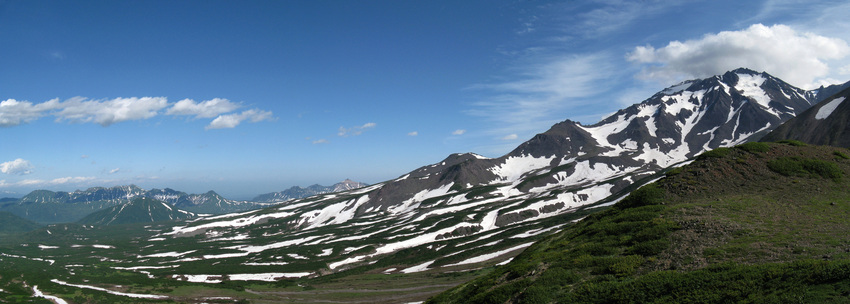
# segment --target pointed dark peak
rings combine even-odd
[[[469,161],[480,159],[481,157],[475,154],[471,153],[455,153],[451,154],[439,163],[434,165],[424,167],[422,168],[427,168],[440,167],[440,168],[452,166]]]
[[[571,155],[580,151],[588,152],[590,148],[597,145],[595,139],[576,122],[568,120],[553,125],[548,131],[536,135],[531,139],[525,142],[512,151],[506,156],[521,156],[530,155],[536,157],[542,157],[556,155]],[[615,118],[624,110],[620,110],[617,114],[610,116]],[[605,120],[597,124],[603,124]]]
[[[747,68],[741,67],[728,72],[726,73],[743,74],[756,75],[763,74],[767,74],[763,72],[758,72]]]
[[[681,92],[685,90],[692,90],[691,88],[697,83],[701,81],[698,79],[693,79],[691,80],[686,80],[675,85],[669,87],[659,92],[658,94],[663,94],[667,95]],[[646,102],[651,99],[648,99],[641,103]]]

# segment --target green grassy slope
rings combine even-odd
[[[805,146],[793,142],[783,144],[750,143],[741,146],[710,151],[688,166],[670,171],[666,177],[635,192],[609,209],[589,216],[584,220],[530,247],[511,262],[486,275],[432,298],[429,303],[700,303],[757,302],[793,303],[849,302],[850,289],[850,150],[841,148]]]
[[[15,233],[31,231],[36,229],[40,227],[40,225],[12,214],[12,213],[0,211],[0,233]]]

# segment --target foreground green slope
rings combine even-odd
[[[783,143],[751,143],[733,148],[722,148],[705,153],[690,165],[669,172],[666,177],[637,191],[608,210],[591,215],[577,224],[530,247],[511,262],[486,275],[432,298],[429,303],[690,303],[766,302],[791,303],[848,302],[850,293],[850,151],[844,148],[803,146],[797,142]]]

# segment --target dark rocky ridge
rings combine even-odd
[[[766,136],[761,141],[796,140],[815,145],[827,145],[843,147],[850,147],[850,100],[850,88],[847,88],[827,98],[815,106],[796,117],[788,121]],[[840,103],[827,117],[818,118],[818,113],[825,115],[828,109],[822,112],[822,108],[835,105],[831,102]]]

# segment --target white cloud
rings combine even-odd
[[[466,133],[466,130],[464,129],[458,129],[454,131],[453,130],[452,135],[462,135]]]
[[[103,126],[108,126],[115,123],[124,121],[149,119],[157,115],[158,111],[168,106],[166,97],[147,97],[117,98],[103,101],[95,100],[88,100],[82,97],[75,97],[61,103],[59,111],[53,114],[57,116],[57,120],[67,120],[77,123],[95,122]]]
[[[116,168],[111,170],[110,169],[109,174],[113,174],[119,172],[120,170],[120,168]]]
[[[0,127],[7,127],[19,125],[24,123],[28,123],[45,115],[45,112],[55,109],[59,106],[58,100],[54,99],[43,103],[33,105],[31,102],[25,101],[19,101],[12,99],[7,99],[9,100],[0,101]]]
[[[29,161],[19,158],[14,160],[2,163],[0,163],[0,172],[7,174],[23,175],[30,174],[33,167]]]
[[[0,101],[0,127],[9,127],[31,122],[45,116],[54,116],[56,122],[67,121],[74,123],[87,123],[91,122],[106,126],[125,121],[150,119],[160,114],[169,104],[166,97],[141,97],[119,98],[107,100],[93,100],[83,97],[75,97],[61,102],[57,99],[35,104],[28,101],[19,101],[12,99]],[[232,128],[246,120],[253,122],[268,120],[273,120],[271,112],[256,109],[225,115],[220,115],[240,108],[239,104],[220,98],[216,98],[198,103],[190,99],[183,99],[164,112],[168,115],[192,115],[196,118],[206,118],[217,117],[205,129]]]
[[[339,129],[338,136],[345,137],[352,136],[356,136],[361,134],[365,131],[373,128],[376,127],[376,123],[369,122],[361,126],[356,126],[348,128],[342,127],[342,125]]]
[[[320,139],[312,141],[312,144],[325,144],[329,143],[329,141],[325,139]]]
[[[62,178],[57,178],[47,182],[47,184],[56,185],[61,184],[76,183],[80,183],[94,180],[96,178],[92,177],[64,177]]]
[[[239,104],[234,103],[226,99],[217,98],[197,103],[191,99],[184,99],[179,101],[166,111],[165,115],[193,115],[197,118],[211,118],[222,114],[231,112],[239,108]]]
[[[247,120],[254,123],[269,120],[273,120],[272,112],[255,109],[251,109],[237,114],[236,113],[232,114],[220,115],[212,121],[209,125],[204,128],[208,130],[212,129],[233,128],[237,126],[242,122]]]
[[[690,78],[701,78],[722,73],[739,67],[744,67],[760,71],[765,71],[794,85],[806,88],[813,88],[829,71],[828,60],[844,58],[850,54],[850,47],[844,40],[826,37],[807,32],[803,34],[785,25],[765,26],[761,24],[755,24],[744,30],[738,31],[726,31],[715,34],[708,34],[697,40],[673,41],[664,47],[657,49],[651,46],[640,46],[627,56],[628,60],[647,65],[639,76],[644,79],[658,80],[664,83],[671,83]]]
[[[516,134],[510,134],[501,138],[501,140],[516,140],[518,137],[518,135]]]
[[[4,188],[15,187],[36,187],[56,185],[73,184],[79,184],[96,180],[94,177],[63,177],[50,180],[31,179],[27,179],[11,183],[10,183],[5,180],[0,180],[0,187],[6,187]]]
[[[413,131],[406,134],[409,136],[418,136],[418,131]]]

